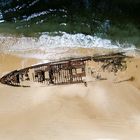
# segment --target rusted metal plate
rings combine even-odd
[[[116,53],[114,54],[105,55],[95,56],[91,57],[91,56],[70,59],[53,62],[42,64],[37,65],[26,68],[20,70],[16,70],[2,77],[0,80],[1,83],[6,84],[12,86],[22,86],[29,87],[32,82],[43,83],[47,85],[55,85],[68,84],[79,83],[83,82],[83,79],[86,75],[86,62],[88,61],[103,62],[102,69],[104,70],[109,68],[107,67],[111,67],[111,71],[112,69],[115,73],[118,69],[120,69],[124,68],[123,59],[127,57],[122,53]]]

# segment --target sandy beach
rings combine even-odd
[[[132,58],[127,58],[127,69],[122,72],[118,72],[112,79],[111,73],[107,73],[107,80],[103,81],[99,80],[92,81],[87,82],[87,87],[84,86],[84,84],[79,84],[45,87],[47,86],[39,87],[32,87],[28,88],[18,87],[12,87],[0,84],[0,139],[3,140],[72,140],[139,140],[140,138],[140,77],[139,73],[140,69],[140,57],[136,57]],[[37,59],[25,58],[7,54],[0,54],[0,76],[8,72],[13,70],[18,69],[29,66],[35,64],[39,62]],[[126,80],[133,76],[133,81],[128,81]]]
[[[0,0],[0,140],[140,140],[140,14],[138,14],[140,10],[140,0]]]

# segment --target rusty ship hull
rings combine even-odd
[[[104,70],[107,69],[111,64],[112,66],[112,71],[116,72],[120,69],[122,69],[126,68],[125,62],[124,60],[127,56],[122,53],[115,53],[106,55],[89,56],[77,58],[73,58],[65,60],[58,61],[40,64],[32,66],[22,69],[13,71],[3,76],[0,80],[1,83],[4,84],[11,86],[24,87],[30,87],[31,84],[29,83],[41,83],[47,85],[59,85],[66,84],[83,83],[85,78],[86,78],[87,73],[86,72],[87,62],[92,61],[96,62],[100,62],[102,63],[101,67],[103,71]]]

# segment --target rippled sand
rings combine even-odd
[[[140,139],[140,77],[139,73],[140,69],[140,58],[127,59],[127,71],[120,73],[118,73],[116,77],[117,81],[122,81],[132,76],[133,76],[135,80],[126,82],[115,83],[110,79],[103,81],[88,82],[88,86],[86,87],[82,84],[78,84],[61,86],[39,87],[23,88],[11,87],[0,84],[0,139],[5,140],[65,140],[136,140]],[[39,62],[39,60],[26,58],[20,58],[16,56],[0,54],[0,76],[7,72],[15,69],[31,65]]]

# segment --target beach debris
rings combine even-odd
[[[1,83],[12,86],[27,87],[25,86],[29,87],[32,83],[36,82],[37,83],[41,83],[47,85],[58,85],[69,84],[80,83],[84,83],[85,86],[87,86],[87,84],[84,80],[86,76],[86,65],[88,61],[93,61],[98,63],[100,62],[102,63],[101,68],[104,71],[115,72],[115,73],[119,70],[121,71],[126,69],[127,68],[125,59],[127,56],[122,53],[110,53],[112,54],[93,56],[89,56],[77,58],[72,58],[64,60],[46,63],[36,65],[32,66],[22,69],[13,71],[3,76],[0,80]],[[99,73],[96,77],[96,79],[101,80],[107,80],[107,78],[103,78]]]
[[[87,86],[87,82],[85,80],[84,84],[86,88]]]
[[[131,77],[121,80],[115,82],[115,83],[119,83],[129,81],[134,81],[135,79],[135,77],[131,76]]]
[[[122,62],[122,58],[114,58],[107,60],[103,63],[102,68],[104,71],[107,70],[110,72],[114,72],[115,73],[119,71],[120,70],[121,71],[126,70],[127,67],[126,62],[124,59]]]
[[[100,76],[102,75],[97,75],[96,79],[99,80],[107,80],[107,78],[104,78]]]

